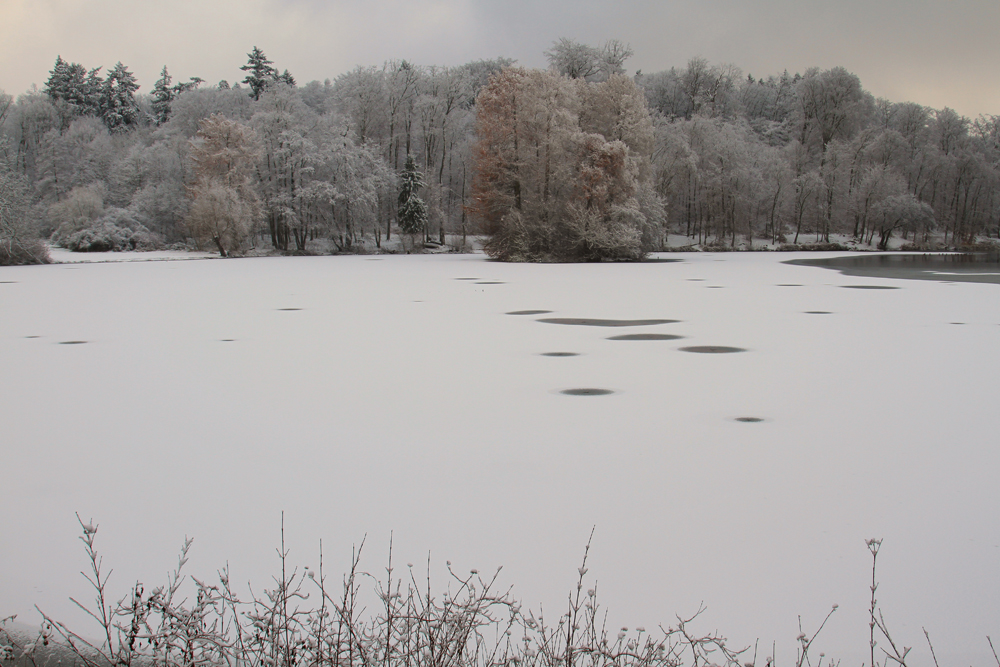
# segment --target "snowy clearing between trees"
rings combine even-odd
[[[1000,484],[1000,412],[1000,286],[987,284],[849,276],[829,269],[784,264],[790,258],[837,257],[845,253],[672,253],[650,263],[504,264],[477,255],[277,257],[216,261],[157,261],[0,267],[0,335],[4,505],[0,520],[0,617],[15,613],[22,624],[39,621],[32,604],[86,635],[90,626],[68,598],[90,599],[76,513],[101,527],[97,540],[116,601],[138,580],[158,586],[173,567],[185,535],[195,539],[187,574],[210,581],[228,562],[233,582],[263,590],[277,573],[282,510],[291,563],[316,568],[322,538],[326,572],[346,571],[353,547],[367,536],[361,565],[376,575],[384,573],[391,533],[395,566],[429,573],[440,590],[447,586],[446,559],[459,571],[503,569],[499,581],[527,606],[562,614],[592,526],[597,526],[587,566],[613,626],[668,625],[706,605],[697,627],[768,656],[775,641],[779,665],[793,664],[799,625],[811,635],[834,603],[839,605],[811,651],[853,664],[867,660],[871,562],[864,540],[881,537],[878,600],[896,642],[912,648],[915,664],[931,664],[924,627],[942,664],[993,664],[986,635],[1000,635]]]

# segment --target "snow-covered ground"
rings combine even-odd
[[[443,586],[446,558],[459,570],[505,566],[500,578],[528,605],[561,610],[592,526],[596,526],[589,567],[613,626],[668,625],[706,605],[698,629],[720,631],[736,646],[760,640],[759,659],[776,642],[779,665],[792,663],[799,629],[813,631],[833,604],[840,605],[813,649],[855,665],[867,660],[870,559],[864,539],[881,537],[878,598],[896,642],[913,647],[913,664],[931,664],[922,626],[929,632],[942,665],[992,665],[986,634],[1000,635],[1000,450],[1000,347],[1000,286],[850,277],[827,269],[781,264],[787,258],[828,254],[673,253],[673,261],[636,264],[520,265],[490,262],[481,255],[312,257],[0,267],[0,428],[3,510],[0,514],[0,614],[35,620],[32,604],[87,631],[69,598],[89,599],[75,513],[99,523],[98,543],[116,596],[135,582],[162,583],[185,536],[195,537],[188,573],[207,579],[228,562],[233,580],[267,587],[276,571],[281,511],[293,562],[316,568],[322,538],[327,571],[347,568],[352,546],[367,536],[363,566],[381,573],[392,532],[395,564],[431,562],[432,577]],[[535,321],[546,317],[680,320],[633,328],[560,325]],[[703,355],[678,350],[691,345],[737,346],[747,352]],[[616,341],[608,337],[637,332],[677,334],[678,340]],[[567,396],[561,389],[611,388],[610,396]],[[886,285],[899,289],[842,289],[846,285]],[[531,308],[552,314],[506,315]]]

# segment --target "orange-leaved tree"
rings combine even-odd
[[[549,71],[507,68],[496,74],[477,98],[476,141],[473,152],[475,170],[469,211],[482,222],[488,238],[484,250],[493,257],[514,261],[590,261],[640,258],[659,235],[648,231],[662,224],[663,208],[651,186],[652,123],[641,92],[630,79],[616,75],[601,84],[571,79]]]

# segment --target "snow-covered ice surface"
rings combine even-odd
[[[343,572],[354,546],[367,534],[363,566],[381,573],[392,531],[396,564],[431,562],[432,578],[444,586],[446,558],[459,570],[504,568],[500,580],[530,607],[562,610],[592,525],[596,527],[589,565],[612,626],[668,625],[706,605],[698,626],[769,655],[774,640],[780,665],[794,661],[799,618],[811,634],[833,604],[840,605],[811,651],[858,664],[867,660],[870,559],[864,539],[882,537],[878,599],[897,642],[912,647],[916,664],[932,662],[921,628],[929,632],[942,665],[992,665],[986,634],[1000,635],[1000,411],[1000,286],[865,278],[780,262],[799,255],[693,253],[664,256],[681,261],[634,264],[532,265],[494,263],[479,255],[265,258],[224,261],[140,262],[0,268],[0,404],[3,510],[0,514],[0,614],[35,620],[33,604],[87,632],[69,597],[89,600],[75,511],[101,525],[97,542],[118,597],[135,581],[162,583],[185,536],[196,538],[187,572],[207,579],[228,562],[234,582],[253,582],[257,592],[273,582],[282,509],[292,561],[316,568],[322,538],[327,571]],[[540,318],[668,319],[680,322],[628,328],[541,323]],[[686,346],[732,346],[748,350],[730,354],[687,354]],[[674,334],[677,340],[607,340],[630,332]],[[614,394],[574,396],[559,393],[570,388],[612,389]],[[847,285],[890,285],[899,289],[841,289]],[[506,315],[518,310],[549,310],[552,314]]]

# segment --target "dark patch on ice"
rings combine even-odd
[[[543,318],[536,321],[539,322],[566,325],[589,326],[614,327],[647,326],[680,322],[679,320],[663,319],[650,319],[628,320],[581,318]]]
[[[967,323],[963,322],[950,322],[950,324],[955,325],[964,325]]]
[[[521,310],[517,311],[511,311],[504,314],[511,315],[530,315],[545,314],[553,312],[549,310]]]
[[[382,261],[385,259],[383,258],[366,258],[366,261]]]
[[[689,281],[705,281],[705,279],[699,278],[690,278],[685,280]]]
[[[472,281],[479,280],[478,278],[466,277],[458,277],[460,278],[455,278],[455,280],[464,281]]]
[[[235,342],[235,339],[220,339],[220,342]]]
[[[287,308],[280,308],[276,310],[283,311],[301,311],[302,309],[303,308],[294,307],[291,307]]]
[[[823,315],[828,314],[832,314],[832,312],[830,311],[815,310],[811,311],[804,311],[806,315],[807,314],[821,314]]]
[[[673,263],[685,261],[683,259],[677,258],[648,257],[639,261],[642,263]]]
[[[76,345],[85,344],[89,341],[79,340],[71,340],[67,341],[60,341],[59,344],[62,345]]]
[[[579,353],[573,352],[546,352],[541,354],[541,356],[554,357],[560,357],[558,358],[566,357],[570,357],[579,356]]]
[[[706,288],[715,289],[723,288],[725,286],[715,285],[709,285],[711,286],[706,286]]]
[[[641,333],[639,334],[629,334],[609,337],[607,340],[641,341],[652,340],[675,340],[683,338],[683,336],[670,334],[648,333]]]
[[[485,285],[506,284],[502,281],[478,281],[474,284]]]
[[[24,337],[27,339],[37,339],[41,337],[42,336],[36,335],[29,335]]]
[[[804,285],[800,284],[778,284],[775,286],[784,287],[801,287]]]
[[[853,289],[874,290],[888,290],[901,289],[895,286],[873,285],[841,285],[840,287]]]
[[[745,348],[722,346],[690,346],[686,347],[678,348],[682,351],[696,353],[705,353],[718,354],[742,352],[746,351]]]
[[[0,281],[0,284],[14,284],[18,282],[19,281]]]
[[[735,421],[745,423],[759,423],[765,421],[763,418],[757,417],[745,416],[743,417],[739,417],[735,418]]]
[[[614,390],[599,388],[575,388],[571,389],[566,389],[561,391],[560,393],[565,395],[580,396],[593,396],[614,394]]]

